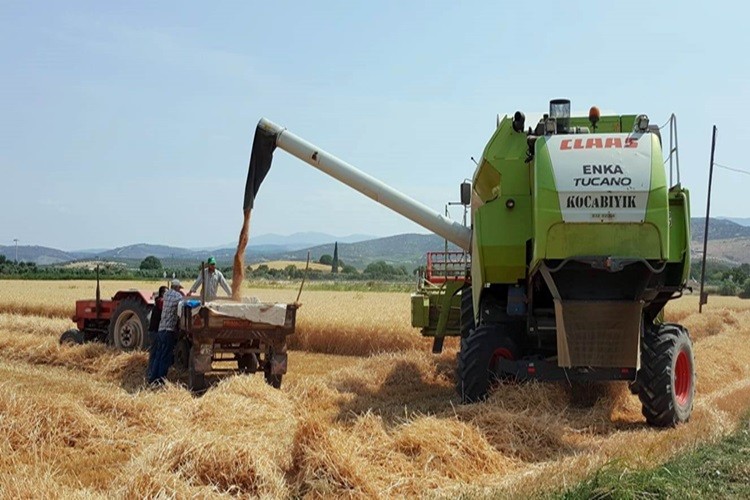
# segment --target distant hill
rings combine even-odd
[[[337,237],[321,233],[297,233],[291,236],[265,235],[251,238],[246,254],[245,262],[256,262],[264,260],[304,260],[309,249],[313,259],[318,260],[322,254],[332,254],[335,240],[339,242],[339,256],[342,261],[361,269],[373,261],[384,260],[390,264],[405,265],[409,270],[424,263],[425,253],[429,251],[441,251],[444,247],[444,240],[438,236],[430,234],[405,234],[346,243],[347,239],[358,239],[367,235],[352,235],[348,237]],[[18,260],[36,263],[40,265],[64,263],[79,260],[100,260],[121,262],[136,265],[147,256],[154,255],[166,263],[177,266],[181,263],[196,263],[206,259],[208,255],[215,255],[221,267],[231,265],[235,251],[234,244],[212,249],[195,249],[140,243],[97,252],[87,251],[67,251],[41,246],[18,246]],[[708,256],[732,263],[750,262],[750,228],[725,219],[712,219],[709,230],[709,241]],[[695,258],[701,254],[704,225],[704,218],[693,218],[691,224],[693,254]],[[0,253],[10,259],[15,259],[15,246],[0,246]],[[315,243],[299,248],[297,243],[310,238],[324,240],[323,244]],[[459,250],[453,244],[448,249]]]
[[[734,238],[730,239],[709,239],[707,250],[708,259],[724,262],[728,264],[735,265],[746,263],[750,263],[750,238]],[[692,240],[691,245],[691,256],[694,261],[702,258],[703,248],[703,241]]]
[[[355,243],[375,239],[375,236],[363,234],[355,234],[342,237],[339,237],[324,233],[314,232],[301,232],[286,236],[274,234],[267,234],[256,236],[251,236],[249,246],[261,246],[272,245],[292,247],[290,250],[295,250],[334,242],[345,243]]]
[[[19,245],[17,248],[19,261],[29,262],[33,262],[39,265],[57,264],[74,260],[78,257],[74,254],[53,248],[38,246],[23,246]],[[14,260],[16,255],[16,246],[0,246],[0,255],[5,255],[7,259]]]
[[[750,227],[750,217],[748,218],[725,217],[717,217],[720,219],[728,220],[737,224]]]
[[[325,233],[315,232],[298,232],[290,235],[266,234],[256,236],[251,234],[248,244],[248,248],[254,248],[256,252],[267,253],[271,252],[292,251],[335,242],[344,243],[354,243],[378,238],[376,236],[364,234],[356,234],[340,237]],[[217,251],[236,248],[236,242],[231,242],[222,245],[199,250]]]
[[[725,219],[717,219],[711,218],[709,222],[709,240],[740,238],[750,238],[750,228]],[[702,241],[704,236],[705,224],[705,217],[700,218],[691,218],[691,237],[693,241]]]
[[[375,239],[356,243],[344,244],[338,243],[339,258],[346,264],[353,265],[358,268],[364,268],[368,264],[378,260],[383,260],[391,264],[404,265],[410,270],[424,263],[425,255],[428,251],[439,251],[445,249],[445,240],[435,234],[403,234]],[[291,252],[287,252],[273,256],[275,260],[305,260],[308,249],[313,259],[317,259],[324,254],[333,255],[334,244],[329,244]],[[449,251],[461,251],[456,245],[449,244]]]
[[[97,257],[113,260],[120,259],[143,259],[148,256],[155,256],[159,258],[190,259],[197,253],[193,250],[169,246],[141,243],[117,248],[96,254]]]

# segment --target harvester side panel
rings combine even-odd
[[[475,316],[478,314],[484,283],[498,283],[511,285],[525,280],[527,263],[527,242],[531,237],[532,220],[531,215],[531,179],[530,164],[526,162],[527,143],[525,134],[513,132],[511,119],[506,116],[502,120],[485,148],[482,159],[473,178],[472,224],[474,229],[472,251],[472,294]]]

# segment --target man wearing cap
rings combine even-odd
[[[151,357],[148,367],[148,382],[152,385],[163,385],[169,368],[173,363],[174,359],[173,352],[177,339],[178,316],[177,312],[178,304],[184,297],[181,291],[183,287],[178,279],[173,279],[169,290],[164,294],[162,312],[154,347],[151,351]]]
[[[226,280],[221,272],[216,269],[216,260],[213,256],[209,257],[207,262],[208,266],[205,272],[200,274],[195,282],[190,289],[188,295],[189,296],[195,293],[198,288],[203,284],[205,291],[205,301],[208,302],[215,300],[218,295],[219,284],[230,298],[232,294],[231,290]],[[206,275],[204,284],[204,274]]]

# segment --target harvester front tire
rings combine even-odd
[[[457,391],[463,404],[468,404],[485,400],[493,383],[499,378],[497,371],[497,362],[498,358],[517,359],[519,352],[517,344],[508,334],[506,330],[506,325],[500,324],[479,325],[470,335],[461,339],[461,347],[458,355],[457,376]]]
[[[695,368],[691,342],[686,329],[679,325],[671,324],[654,326],[654,330],[646,332],[642,342],[641,366],[637,378],[638,395],[642,405],[642,412],[649,424],[658,427],[671,427],[688,421],[692,411],[695,392]]]
[[[461,338],[468,337],[472,330],[475,329],[475,319],[473,307],[472,289],[471,285],[465,285],[461,290],[460,324]]]
[[[84,333],[76,329],[70,329],[62,334],[59,341],[61,345],[78,345],[84,343]]]
[[[108,344],[119,350],[127,351],[140,350],[147,350],[150,345],[150,339],[148,333],[149,320],[151,312],[149,307],[141,301],[133,298],[126,298],[120,301],[112,316],[109,326]]]

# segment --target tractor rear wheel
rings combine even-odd
[[[144,350],[149,348],[150,340],[148,333],[149,320],[151,312],[150,307],[146,304],[139,300],[134,298],[126,298],[121,300],[113,313],[109,326],[108,344],[120,350],[128,351],[135,350]]]
[[[84,343],[84,333],[76,329],[70,329],[62,334],[59,341],[61,345],[76,345]]]
[[[642,412],[649,424],[658,427],[670,427],[688,421],[692,410],[695,391],[695,371],[692,344],[685,328],[675,324],[657,325],[646,331],[642,343],[641,367],[637,376],[638,395],[642,405]]]
[[[475,319],[473,307],[472,290],[471,285],[465,285],[461,290],[460,324],[460,329],[461,337],[468,337],[470,333],[475,327]]]
[[[508,377],[498,371],[498,361],[502,358],[513,360],[518,359],[520,352],[517,344],[508,333],[507,325],[501,324],[487,324],[478,326],[470,335],[461,339],[461,347],[458,355],[457,378],[457,391],[463,404],[477,402],[486,399],[493,383],[499,379]]]

